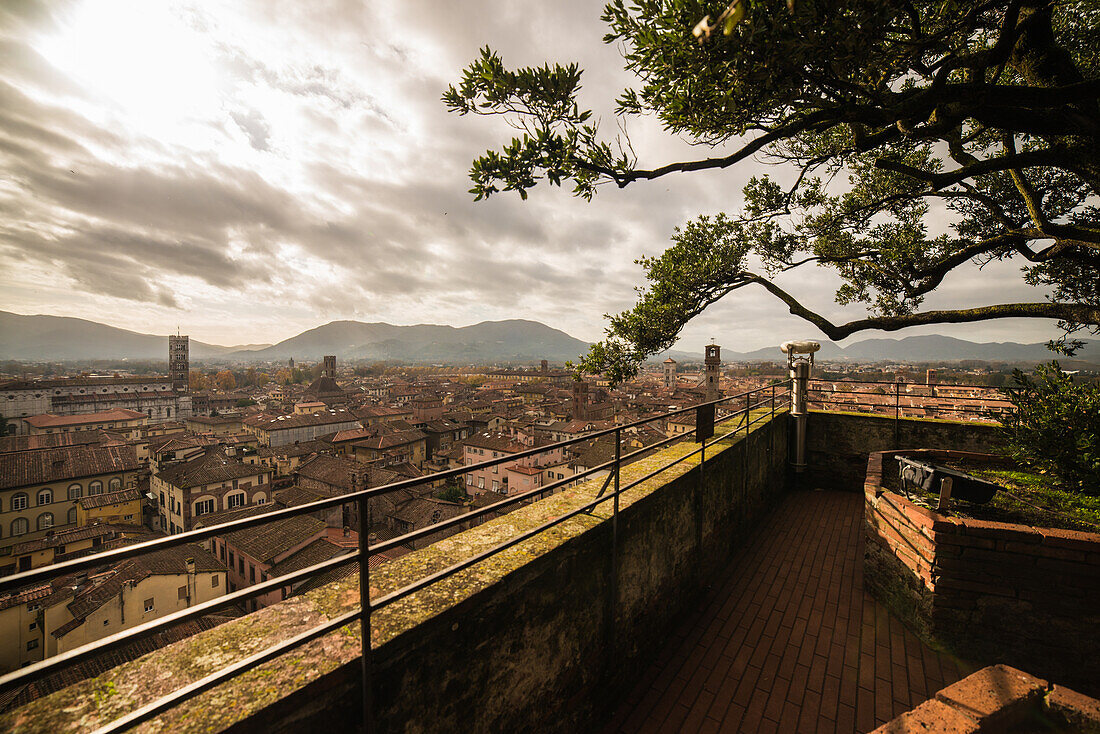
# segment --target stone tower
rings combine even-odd
[[[587,416],[588,394],[588,383],[580,380],[575,380],[572,384],[572,420],[586,420]]]
[[[668,389],[675,389],[677,382],[676,372],[677,366],[677,362],[670,357],[664,361],[664,387]]]
[[[181,336],[177,334],[176,336],[169,335],[168,339],[169,343],[168,366],[169,375],[172,383],[173,389],[183,391],[188,390],[189,380],[189,336],[185,335]]]
[[[544,374],[548,372],[548,360],[544,359],[540,363],[540,372]]]
[[[327,355],[323,357],[323,366],[322,377],[336,378],[336,355]]]
[[[711,401],[719,399],[721,397],[719,389],[720,355],[720,346],[713,343],[705,347],[705,379],[706,401]]]

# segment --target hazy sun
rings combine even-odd
[[[177,136],[181,125],[215,116],[222,103],[214,54],[208,39],[196,29],[186,5],[146,0],[87,0],[74,11],[63,31],[36,44],[43,56],[60,70],[117,110],[138,131],[160,139]]]

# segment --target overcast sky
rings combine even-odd
[[[375,0],[212,2],[2,0],[0,12],[0,310],[77,316],[153,334],[181,331],[206,342],[226,344],[274,342],[334,319],[457,325],[511,318],[532,318],[591,341],[602,336],[604,314],[630,307],[643,277],[633,259],[664,250],[673,227],[700,213],[738,210],[742,184],[762,166],[750,162],[731,171],[673,176],[619,190],[605,186],[591,204],[552,187],[537,187],[527,202],[505,194],[474,204],[467,175],[471,159],[511,136],[500,120],[448,115],[439,96],[486,43],[500,52],[508,66],[575,59],[585,68],[583,99],[613,134],[612,98],[629,82],[616,49],[601,43],[600,5],[589,0],[462,2]],[[714,306],[686,329],[679,348],[696,351],[711,337],[737,351],[819,334],[760,290],[745,290]],[[952,275],[927,307],[959,307],[1035,297],[1020,285],[1015,266],[996,266],[982,276]],[[629,121],[630,137],[644,167],[715,154],[667,136],[651,121]],[[982,325],[923,329],[982,341],[1041,341],[1056,333],[1051,324],[1018,320]],[[783,280],[783,284],[834,319],[862,316],[858,309],[841,310],[831,301],[836,282],[821,268]]]

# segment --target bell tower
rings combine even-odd
[[[663,362],[664,370],[664,387],[668,389],[675,389],[677,382],[676,372],[677,366],[677,362],[670,357]]]
[[[705,347],[705,356],[704,360],[705,368],[705,381],[706,401],[711,401],[719,399],[721,397],[719,389],[719,376],[721,360],[720,357],[720,346],[712,343]]]
[[[189,335],[169,335],[168,340],[169,349],[168,362],[168,369],[173,389],[179,391],[187,391],[189,384]]]

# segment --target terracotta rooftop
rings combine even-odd
[[[75,446],[0,454],[0,489],[7,489],[137,470],[140,466],[133,446],[111,446],[80,445]]]
[[[22,420],[36,428],[64,427],[109,422],[138,420],[148,418],[145,414],[140,412],[126,409],[116,409],[107,411],[63,416],[55,415],[50,413],[27,417]]]
[[[85,510],[99,508],[121,503],[141,500],[143,494],[141,490],[137,488],[132,488],[119,491],[83,497],[78,500],[78,504]]]
[[[162,470],[155,475],[162,480],[176,487],[187,488],[259,475],[271,471],[265,467],[245,464],[228,456],[221,449],[209,450],[202,455]]]

